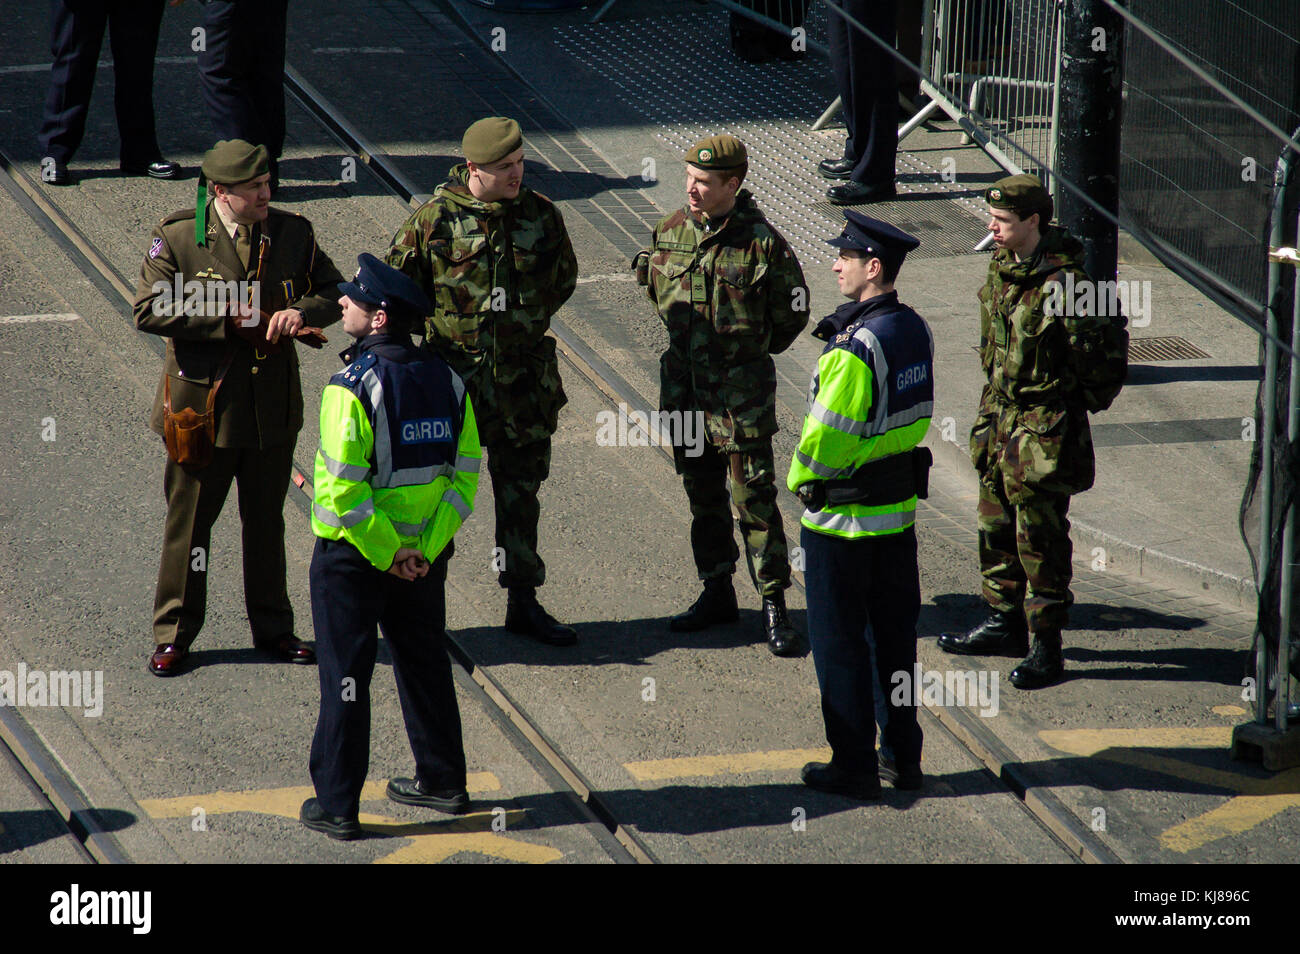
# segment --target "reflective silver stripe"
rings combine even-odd
[[[878,435],[889,429],[884,425],[888,417],[889,367],[882,344],[876,336],[864,326],[854,334],[854,338],[862,343],[872,352],[875,380],[875,390],[879,397],[873,418],[872,427],[867,433],[873,435]]]
[[[342,515],[337,515],[313,501],[313,513],[320,522],[328,526],[339,528],[349,528],[361,522],[374,514],[374,505],[372,499],[367,499],[362,504]]]
[[[853,436],[859,436],[867,433],[869,422],[859,421],[839,414],[828,409],[818,401],[814,400],[809,411],[810,416],[821,423],[837,431]]]
[[[453,388],[457,404],[459,405],[462,403],[465,392],[465,385],[462,378],[456,372],[452,371],[451,374]]]
[[[904,529],[915,521],[915,510],[873,515],[859,516],[823,511],[816,512],[805,511],[803,519],[808,523],[835,533],[854,533],[879,532]]]
[[[452,477],[456,471],[450,464],[412,468],[405,468],[391,472],[386,483],[381,485],[377,479],[371,483],[376,488],[390,489],[399,487],[414,486],[432,483],[436,479],[444,477]]]
[[[373,487],[388,487],[392,471],[392,460],[389,430],[382,385],[373,367],[362,376],[362,385],[366,388],[372,407],[372,423],[375,458]]]
[[[428,523],[427,518],[419,524],[412,524],[404,523],[393,520],[391,523],[395,531],[404,536],[417,537],[423,532]]]
[[[800,463],[817,476],[828,479],[832,479],[851,472],[851,468],[841,469],[832,469],[818,462],[802,451],[796,451],[796,458]]]
[[[322,450],[318,448],[318,455],[323,462],[328,473],[335,477],[353,481],[364,481],[370,472],[368,466],[356,465],[349,465],[336,460]]]
[[[455,471],[462,473],[479,473],[481,464],[481,457],[471,457],[464,455],[458,455],[455,462]]]
[[[912,408],[898,412],[885,420],[885,427],[886,431],[909,425],[923,418],[932,416],[933,408],[933,401],[919,403]]]
[[[448,490],[443,496],[441,502],[452,506],[461,517],[462,522],[468,518],[472,511],[471,505],[465,502],[458,492],[454,490]]]

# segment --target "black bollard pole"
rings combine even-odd
[[[1088,196],[1113,214],[1118,214],[1118,177],[1120,152],[1123,64],[1123,18],[1100,0],[1064,0],[1057,150],[1057,169],[1061,177],[1080,186]],[[1059,190],[1059,221],[1085,245],[1085,271],[1095,280],[1114,280],[1117,275],[1118,229],[1062,184]]]

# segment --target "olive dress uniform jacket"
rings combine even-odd
[[[277,344],[256,346],[231,332],[226,318],[234,309],[217,307],[214,283],[253,281],[261,255],[260,307],[269,315],[288,307],[302,310],[306,325],[322,327],[341,319],[336,285],[343,279],[328,256],[316,244],[312,223],[302,216],[271,208],[266,220],[253,228],[263,239],[252,244],[249,269],[245,269],[211,199],[208,206],[205,245],[195,244],[195,211],[191,209],[168,216],[153,231],[133,309],[138,329],[168,338],[163,375],[157,389],[149,426],[158,434],[163,434],[164,386],[169,378],[173,413],[186,407],[204,413],[208,394],[227,356],[234,355],[215,402],[216,447],[265,448],[293,442],[304,421],[298,359],[293,341],[283,336]],[[184,297],[176,309],[177,287]]]

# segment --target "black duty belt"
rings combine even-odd
[[[934,458],[928,448],[918,446],[909,451],[871,461],[858,468],[847,478],[824,481],[827,507],[854,503],[872,506],[880,506],[904,502],[914,496],[924,499],[928,496],[928,474]]]

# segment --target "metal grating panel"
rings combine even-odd
[[[843,128],[812,131],[809,126],[835,96],[826,61],[811,53],[801,61],[758,65],[746,63],[726,53],[727,15],[711,12],[556,27],[557,46],[567,55],[603,77],[620,100],[644,117],[664,145],[659,164],[662,171],[703,136],[726,131],[744,140],[750,154],[750,171],[746,182],[767,217],[791,243],[805,268],[830,265],[837,253],[824,242],[841,232],[844,219],[840,209],[826,201],[825,192],[830,183],[816,173],[819,160],[842,153]],[[897,157],[898,201],[861,207],[874,215],[897,223],[921,240],[918,258],[969,253],[984,235],[981,193],[962,183],[944,181],[939,170],[914,154],[900,151]],[[682,68],[681,64],[708,64],[697,69]]]
[[[1163,336],[1146,338],[1130,338],[1128,354],[1129,362],[1152,362],[1175,361],[1211,357],[1209,354],[1196,347],[1180,336]]]

